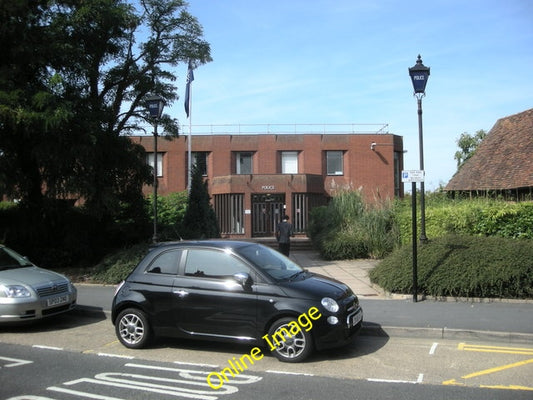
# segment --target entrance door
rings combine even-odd
[[[284,212],[285,194],[252,194],[252,237],[263,237],[274,236],[277,223],[281,222],[282,215]]]

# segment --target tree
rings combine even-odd
[[[472,157],[479,145],[486,136],[488,134],[483,130],[478,130],[475,135],[471,136],[466,132],[462,133],[457,141],[457,145],[461,149],[455,153],[454,158],[457,162],[458,171],[462,166],[468,159]]]
[[[188,198],[187,209],[183,220],[184,230],[183,235],[188,239],[199,239],[216,238],[220,236],[216,215],[210,203],[210,199],[206,184],[203,179],[202,170],[195,165],[192,171],[190,192]]]
[[[121,202],[140,197],[143,183],[151,183],[151,170],[147,167],[142,148],[133,144],[125,135],[142,129],[149,121],[144,102],[147,94],[158,94],[169,104],[178,98],[173,68],[192,59],[196,66],[211,61],[209,44],[202,39],[202,29],[195,17],[187,13],[185,1],[179,0],[141,0],[134,6],[122,0],[39,0],[0,2],[0,39],[2,56],[0,66],[0,174],[5,181],[5,193],[34,209],[40,209],[46,199],[81,197],[92,214],[105,221],[119,211]],[[159,123],[167,135],[178,136],[178,121],[165,114]]]

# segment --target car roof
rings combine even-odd
[[[258,243],[246,241],[233,240],[215,239],[209,240],[190,240],[167,242],[162,242],[153,244],[149,249],[152,250],[170,247],[178,248],[181,247],[207,247],[223,249],[236,249],[252,245],[259,245]]]

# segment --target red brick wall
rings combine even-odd
[[[394,198],[394,151],[398,152],[401,158],[400,171],[403,167],[403,142],[401,137],[389,134],[259,134],[257,135],[192,135],[191,147],[193,152],[209,152],[208,161],[208,179],[212,184],[213,178],[235,174],[233,152],[242,151],[254,152],[253,161],[253,175],[273,175],[280,174],[280,159],[279,155],[281,151],[299,151],[298,165],[299,174],[321,175],[324,179],[324,189],[330,196],[343,189],[360,189],[369,200],[377,198]],[[187,135],[170,141],[158,137],[158,152],[163,153],[163,176],[159,178],[158,193],[162,195],[185,190],[187,185]],[[325,150],[339,150],[344,151],[344,174],[340,176],[326,176]],[[153,152],[153,136],[136,136],[131,139],[140,144],[149,152]],[[212,193],[220,193],[229,187],[214,188],[210,183]],[[284,181],[286,176],[282,175],[271,179]],[[152,187],[146,186],[145,192],[150,194]],[[251,191],[249,186],[245,185],[241,189]],[[371,143],[376,143],[373,151]],[[236,192],[237,186],[230,189]]]

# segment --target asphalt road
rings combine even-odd
[[[244,371],[231,377],[222,387],[216,390],[209,387],[206,378],[212,372],[213,366],[113,357],[108,355],[80,353],[56,348],[16,345],[0,343],[0,395],[3,400],[72,400],[82,398],[105,399],[158,399],[181,398],[206,400],[229,399],[254,399],[263,400],[284,399],[289,400],[304,399],[308,400],[341,399],[371,400],[380,399],[449,399],[456,398],[474,400],[498,399],[531,400],[531,391],[485,389],[477,387],[422,384],[416,381],[380,381],[364,379],[345,379],[333,377],[272,371]]]
[[[506,340],[512,343],[533,343],[533,302],[492,302],[488,303],[470,302],[443,302],[427,300],[414,303],[408,300],[374,300],[365,298],[360,300],[364,311],[365,329],[363,334],[385,334],[389,336],[411,336],[435,338],[470,338],[475,337],[486,340]],[[84,310],[102,312],[110,312],[115,286],[90,285],[78,285],[78,303]]]

